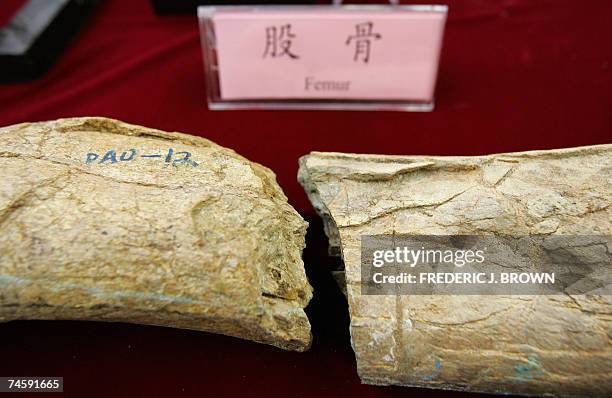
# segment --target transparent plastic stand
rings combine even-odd
[[[434,108],[434,92],[447,9],[445,5],[399,5],[397,0],[387,5],[343,5],[342,1],[335,0],[330,5],[272,6],[202,6],[198,8],[198,14],[207,88],[208,107],[213,110],[252,109],[361,110],[430,111]]]

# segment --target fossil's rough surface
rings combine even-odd
[[[203,138],[145,128],[105,118],[73,118],[48,122],[19,124],[0,129],[0,322],[21,319],[65,319],[115,321],[159,325],[208,331],[254,340],[287,349],[301,351],[307,349],[311,340],[310,325],[303,310],[312,296],[301,258],[307,224],[287,202],[271,171]]]
[[[324,220],[332,254],[343,255],[351,320],[351,335],[361,380],[366,383],[525,394],[586,395],[612,395],[612,308],[610,296],[510,296],[458,296],[362,295],[360,287],[360,236],[365,235],[403,234],[426,235],[517,235],[545,234],[608,235],[612,234],[612,145],[504,154],[476,157],[385,156],[314,152],[300,159],[299,178],[315,208]]]

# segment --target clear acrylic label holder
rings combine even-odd
[[[447,6],[437,5],[371,5],[315,5],[311,6],[200,6],[198,13],[207,87],[208,107],[215,110],[244,109],[309,109],[431,111],[434,105],[434,93],[447,10]]]

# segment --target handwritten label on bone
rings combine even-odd
[[[160,153],[141,152],[135,149],[131,149],[120,151],[113,149],[108,150],[104,153],[90,152],[86,154],[85,160],[85,164],[114,164],[122,162],[143,161],[161,161],[165,166],[170,165],[174,166],[185,165],[196,167],[200,164],[191,159],[191,152],[183,151],[176,151],[171,147],[167,151]]]

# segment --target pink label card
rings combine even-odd
[[[257,8],[219,7],[200,12],[200,18],[210,18],[214,28],[220,97],[224,100],[283,99],[324,99],[432,101],[446,16],[446,6],[421,6],[360,8],[315,6],[311,7],[261,7]]]

